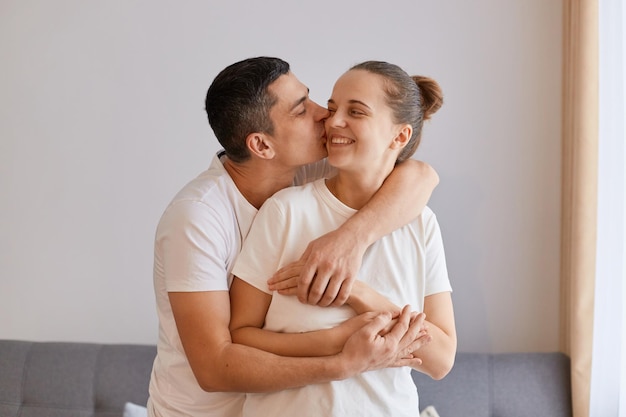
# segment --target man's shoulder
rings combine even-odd
[[[240,196],[233,181],[225,170],[220,166],[215,168],[215,161],[210,167],[185,184],[175,195],[171,201],[170,205],[176,204],[182,201],[188,202],[193,201],[203,204],[213,205],[215,204],[219,205],[224,202],[237,203]]]
[[[177,192],[171,202],[174,202],[181,200],[195,200],[200,201],[212,198],[219,194],[226,194],[230,193],[230,189],[235,186],[227,172],[224,168],[218,154],[213,159],[209,167],[190,180]]]
[[[232,190],[233,185],[228,181],[227,174],[216,174],[208,170],[203,172],[180,189],[166,207],[161,218],[161,223],[167,219],[177,222],[192,223],[214,219],[219,222],[231,217],[241,203],[236,190]]]
[[[228,194],[228,184],[225,180],[224,176],[228,174],[216,174],[208,170],[203,172],[183,186],[173,198],[172,203],[183,200],[210,201],[214,200],[221,195]]]

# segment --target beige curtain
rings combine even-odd
[[[585,417],[589,415],[589,406],[592,350],[596,239],[598,134],[598,0],[564,0],[563,102],[562,240],[561,283],[561,349],[570,356],[572,368],[572,392],[574,417]]]

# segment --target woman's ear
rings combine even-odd
[[[246,137],[246,144],[250,152],[258,157],[262,159],[271,159],[275,157],[275,152],[269,139],[265,134],[261,133],[252,133]]]
[[[402,126],[396,136],[393,140],[391,145],[391,149],[401,149],[405,147],[408,143],[412,135],[413,128],[410,124],[406,124]]]

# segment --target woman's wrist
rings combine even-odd
[[[368,311],[367,306],[365,302],[364,295],[364,289],[361,281],[355,280],[352,287],[350,294],[346,303],[358,314],[364,313]]]
[[[342,350],[345,339],[341,341],[342,337],[338,328],[337,327],[333,328],[321,330],[317,332],[317,336],[319,336],[319,343],[316,345],[320,347],[319,356],[330,356],[338,354]]]

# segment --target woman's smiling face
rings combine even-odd
[[[364,70],[350,70],[341,76],[335,84],[331,97],[328,101],[329,116],[325,123],[327,140],[328,160],[330,164],[342,170],[355,171],[376,169],[382,162],[388,162],[389,158],[393,157],[394,163],[398,152],[390,148],[394,138],[398,135],[399,126],[393,122],[392,112],[387,103],[383,77]]]

